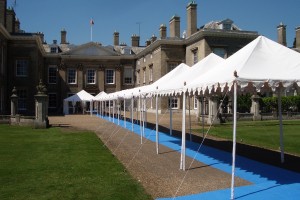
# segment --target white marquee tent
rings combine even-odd
[[[270,88],[274,91],[282,85],[284,88],[293,87],[297,82],[298,88],[300,81],[300,54],[263,36],[259,36],[259,37],[240,50],[210,71],[203,76],[200,76],[192,82],[186,85],[184,91],[195,92],[202,92],[209,88],[210,93],[218,88],[224,91],[225,88],[234,89],[234,114],[233,137],[233,144],[232,179],[232,186],[231,199],[234,199],[234,181],[235,161],[236,115],[237,87],[245,88],[251,82],[258,92],[267,83]],[[284,161],[284,154],[282,122],[281,111],[280,92],[278,92],[279,106],[280,135],[281,151],[281,160]]]
[[[76,102],[87,102],[87,101],[91,102],[93,101],[95,97],[84,90],[81,90],[81,91],[65,99],[64,100],[64,114],[69,114],[69,110],[67,109],[69,109],[68,102],[72,102],[73,108],[74,109]],[[90,105],[92,105],[91,103]]]

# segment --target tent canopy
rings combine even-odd
[[[108,95],[106,92],[102,91],[94,97],[94,100],[100,100],[104,98]]]
[[[168,80],[166,80],[160,84],[160,85],[154,93],[160,95],[172,95],[181,94],[185,85],[191,82],[196,79],[200,76],[202,76],[209,71],[219,64],[225,60],[213,53],[211,53],[206,57],[195,64],[191,67],[188,68],[182,71],[181,73],[173,75],[172,79]]]
[[[297,81],[299,86],[300,75],[300,54],[263,36],[260,36],[254,40],[243,48],[205,74],[188,84],[185,88],[189,91],[203,91],[206,89],[216,88],[219,86],[223,89],[227,85],[230,89],[234,82],[237,80],[241,87],[246,87],[250,81],[255,85],[258,90],[267,82],[271,88],[279,87],[278,86],[280,82],[286,87],[291,85]],[[234,76],[235,71],[238,77]]]
[[[145,95],[146,94],[156,93],[161,87],[164,87],[170,85],[169,82],[175,79],[182,74],[187,72],[190,68],[189,66],[183,63],[182,63],[168,73],[163,76],[152,84],[147,86],[148,87],[142,88],[141,92]]]
[[[81,90],[81,91],[65,99],[64,100],[64,101],[71,102],[86,101],[90,101],[94,100],[95,97],[84,90]]]

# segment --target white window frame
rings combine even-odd
[[[196,64],[198,61],[198,50],[194,50],[193,53],[193,64]]]
[[[96,70],[94,69],[87,69],[86,74],[86,84],[91,85],[97,84],[96,83],[96,78],[97,78],[96,74]],[[94,73],[91,73],[92,72]],[[90,81],[91,80],[93,81]]]
[[[168,106],[169,108],[171,103],[172,104],[171,107],[171,109],[175,109],[174,110],[179,108],[179,104],[178,106],[179,102],[179,98],[176,96],[170,96],[168,100]]]
[[[20,60],[16,60],[16,76],[19,77],[27,77],[28,75],[29,61],[25,59],[18,59]]]
[[[129,66],[125,66],[124,69],[123,77],[123,81],[124,85],[132,85],[133,83],[133,68]],[[128,74],[130,74],[130,78],[129,76]]]
[[[149,82],[153,82],[153,64],[149,66]]]
[[[50,47],[50,53],[58,53],[58,47]]]
[[[136,79],[138,86],[140,83],[140,71],[136,71],[136,75],[137,81]]]
[[[115,70],[113,69],[106,69],[105,72],[105,84],[115,84]],[[113,74],[112,75],[107,73],[112,72]],[[112,81],[108,81],[111,79],[112,79]],[[111,77],[108,77],[109,76]]]
[[[67,71],[67,83],[72,85],[77,84],[77,72],[76,68],[68,68]],[[74,81],[70,82],[70,71],[74,71],[75,73]]]
[[[143,71],[143,84],[146,84],[146,68],[144,68]]]
[[[57,84],[57,66],[53,65],[50,65],[48,68],[48,84]],[[50,69],[54,69],[55,75],[55,76],[51,74],[50,73]],[[52,78],[54,80],[55,77],[55,83],[53,80],[52,82]]]
[[[195,96],[194,99],[194,109],[198,109],[198,100]]]

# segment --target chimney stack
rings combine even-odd
[[[139,47],[139,44],[140,36],[139,36],[135,34],[134,33],[131,37],[131,46],[134,47]]]
[[[119,32],[115,31],[113,34],[114,47],[115,46],[119,46]]]
[[[145,43],[147,47],[148,46],[151,44],[151,40],[147,39]]]
[[[167,28],[165,24],[161,24],[160,27],[159,32],[160,30],[160,38],[162,39],[166,39],[167,32]]]
[[[67,38],[66,40],[67,31],[64,29],[62,29],[61,32],[61,44],[67,44]]]
[[[7,4],[7,0],[0,0],[0,24],[2,24],[5,28],[6,26],[6,12]]]
[[[44,33],[42,32],[37,32],[37,34],[40,38],[43,44],[45,43],[44,40]]]
[[[8,8],[6,11],[6,28],[9,33],[14,33],[15,29],[15,21],[16,21],[15,17],[15,13],[13,9],[14,8]]]
[[[195,1],[191,1],[187,6],[187,37],[189,37],[196,32],[197,32],[197,3],[196,5]]]
[[[299,49],[300,49],[300,26],[299,26],[297,27],[296,28],[296,46],[295,47]]]
[[[180,38],[180,17],[176,15],[174,15],[169,22],[170,24],[170,37],[175,37]]]
[[[153,34],[151,38],[151,43],[155,42],[157,39],[157,37]]]
[[[278,39],[278,43],[283,45],[286,46],[287,46],[286,37],[286,25],[285,25],[281,22],[279,26],[277,26]]]
[[[20,32],[20,22],[18,18],[16,18],[15,23],[15,32],[18,33]]]

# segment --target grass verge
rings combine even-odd
[[[238,142],[257,146],[271,149],[275,150],[279,150],[280,145],[279,122],[277,121],[238,121],[237,124],[237,133],[236,137]],[[284,143],[284,147],[286,152],[300,156],[300,120],[284,120],[283,123]],[[223,138],[232,140],[232,133],[233,127],[232,123],[225,123],[227,124],[215,125],[210,129],[208,134],[215,137]],[[196,130],[196,132],[200,132],[200,130]]]
[[[0,125],[0,200],[13,199],[39,200],[48,199],[86,199],[117,200],[125,199],[136,200],[152,199],[150,195],[146,194],[142,186],[127,173],[122,165],[109,151],[97,137],[93,132],[63,132],[58,128],[53,128],[41,130],[5,125]]]

